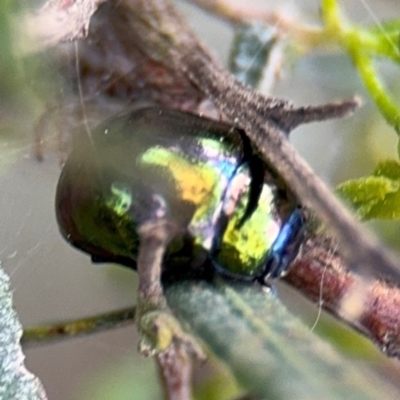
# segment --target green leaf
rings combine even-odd
[[[43,388],[39,380],[25,368],[23,361],[24,357],[19,342],[22,335],[22,327],[17,318],[16,312],[12,309],[12,298],[9,286],[9,279],[0,267],[0,365],[0,399],[9,400],[44,400],[47,398]]]
[[[199,282],[187,282],[175,283],[166,288],[166,293],[169,305],[176,315],[207,345],[211,352],[228,365],[241,386],[252,395],[275,400],[302,399],[312,400],[357,399],[367,400],[371,399],[396,398],[397,394],[392,388],[359,366],[340,356],[336,352],[289,313],[272,291],[267,291],[256,285],[241,283],[226,283],[219,280],[213,283]]]
[[[197,400],[226,400],[237,399],[243,390],[240,390],[236,381],[229,372],[228,367],[219,363],[219,368],[215,367],[212,371],[212,375],[205,379],[199,385],[196,381],[194,388],[194,398]],[[215,359],[207,360],[207,364],[210,364],[210,361],[216,364]]]
[[[343,324],[339,324],[335,318],[327,313],[322,313],[319,316],[318,321],[313,330],[318,336],[332,344],[340,353],[347,357],[354,358],[359,361],[370,363],[376,363],[382,355],[381,351],[378,348],[369,338],[362,336],[352,328]]]
[[[388,178],[392,180],[399,180],[400,182],[400,165],[398,161],[394,160],[388,160],[383,162],[382,162],[377,165],[373,173],[374,176],[383,176]]]
[[[350,202],[362,219],[383,218],[383,216],[376,213],[376,207],[387,203],[387,199],[399,192],[399,183],[384,177],[379,177],[369,176],[371,177],[362,178],[345,182],[337,188],[338,193],[348,201]],[[400,208],[398,212],[400,216]]]
[[[338,194],[349,202],[356,211],[360,218],[366,220],[375,218],[392,220],[400,218],[400,165],[397,161],[389,160],[378,165],[371,176],[344,182],[337,187]]]

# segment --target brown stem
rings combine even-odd
[[[192,367],[191,362],[184,350],[181,346],[171,345],[168,349],[162,352],[157,355],[157,364],[162,383],[165,400],[188,400],[192,399],[191,387],[192,375]]]
[[[284,279],[288,284],[300,290],[302,294],[329,312],[338,317],[348,325],[368,337],[384,352],[390,357],[400,357],[400,289],[392,284],[377,280],[366,286],[366,292],[363,296],[363,306],[358,314],[349,316],[344,310],[344,305],[351,291],[358,288],[360,283],[360,277],[349,271],[345,262],[335,248],[334,240],[327,238],[320,237],[310,239],[305,243],[301,257],[295,263],[289,273]]]

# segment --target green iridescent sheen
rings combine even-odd
[[[235,275],[254,277],[261,275],[270,250],[288,213],[283,216],[276,200],[276,187],[265,168],[253,151],[244,134],[228,125],[176,111],[156,109],[144,109],[111,119],[94,130],[90,138],[84,136],[69,158],[62,172],[57,189],[56,204],[57,219],[62,233],[73,245],[90,254],[95,261],[110,261],[134,267],[140,244],[137,231],[140,224],[160,218],[168,222],[172,233],[165,257],[164,269],[189,268],[203,264],[207,258],[220,270]]]
[[[188,225],[187,229],[193,236],[195,243],[209,250],[213,241],[211,225],[214,213],[217,208],[227,183],[219,170],[208,163],[196,160],[189,160],[183,155],[164,148],[156,147],[148,150],[141,158],[141,162],[164,167],[173,176],[176,190],[180,198],[195,205],[195,211]],[[208,144],[203,141],[201,144],[204,146]],[[219,151],[222,149],[217,147],[216,150]]]
[[[112,184],[107,191],[102,188],[87,206],[82,208],[75,218],[76,226],[82,237],[87,238],[91,245],[97,247],[106,249],[109,252],[120,256],[129,258],[138,251],[138,244],[137,225],[127,213],[127,205],[131,200],[131,196],[127,192],[116,190],[116,184]]]
[[[235,275],[240,275],[257,276],[263,270],[268,252],[278,235],[280,228],[280,223],[272,216],[273,208],[274,194],[270,186],[264,184],[257,208],[251,216],[242,226],[241,223],[246,207],[246,201],[249,194],[247,188],[243,193],[233,213],[230,217],[228,225],[223,235],[220,250],[215,258],[218,264]]]

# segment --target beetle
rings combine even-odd
[[[118,115],[99,125],[88,137],[80,135],[81,142],[75,146],[62,171],[56,191],[56,215],[60,230],[65,239],[80,250],[90,254],[94,262],[114,262],[139,270],[139,302],[151,301],[157,309],[162,292],[160,282],[161,274],[174,277],[191,275],[196,276],[211,272],[242,280],[265,282],[268,277],[277,278],[286,272],[298,252],[304,233],[304,215],[295,198],[273,170],[262,161],[244,132],[230,125],[180,111],[151,107]]]

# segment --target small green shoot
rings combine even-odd
[[[377,218],[380,219],[394,220],[400,218],[400,162],[393,160],[389,160],[378,164],[371,176],[347,181],[338,186],[338,193],[352,205],[361,219],[366,220]]]

